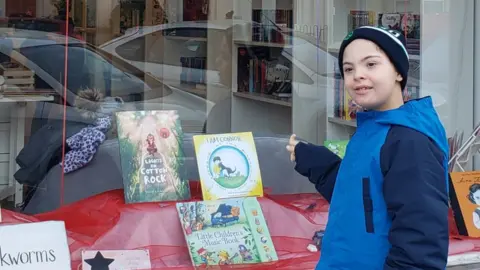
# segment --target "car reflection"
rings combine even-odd
[[[83,122],[87,121],[79,111],[100,108],[104,105],[102,100],[87,100],[79,93],[87,89],[93,89],[104,97],[111,97],[124,102],[118,106],[118,110],[177,110],[182,120],[182,126],[189,132],[202,132],[206,119],[206,112],[205,107],[207,102],[204,98],[168,87],[163,82],[117,57],[77,39],[57,34],[31,30],[21,30],[9,28],[0,28],[0,62],[20,63],[35,73],[35,90],[52,90],[67,101],[67,121]],[[43,104],[49,109],[44,109],[42,115],[34,115],[38,119],[60,119],[63,114],[62,102],[55,103]],[[81,102],[93,105],[83,108],[75,108]],[[64,86],[66,86],[66,96],[64,96]]]

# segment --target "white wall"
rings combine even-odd
[[[294,30],[302,32],[313,36],[316,38],[320,38],[321,42],[326,42],[327,38],[327,27],[326,27],[328,20],[328,12],[326,12],[327,6],[327,0],[307,0],[309,1],[301,0],[293,0],[294,8]],[[323,11],[325,12],[318,12]]]
[[[474,127],[480,123],[480,52],[476,51],[474,55],[474,72],[475,70],[474,79],[474,96],[473,101],[474,105]],[[474,32],[475,40],[475,44],[480,44],[480,20],[476,20],[475,23],[475,34]],[[474,4],[475,6],[474,10],[475,14],[474,13],[475,18],[480,18],[480,0],[475,0]],[[480,154],[477,154],[474,158],[474,167],[476,170],[480,170]]]
[[[438,113],[450,137],[457,131],[471,132],[473,128],[474,113],[473,98],[473,75],[474,65],[473,61],[474,49],[474,10],[473,1],[458,1],[455,5],[451,6],[449,12],[443,13],[438,13],[438,8],[428,4],[429,1],[423,1],[421,25],[421,42],[422,46],[421,59],[421,95],[432,95]]]

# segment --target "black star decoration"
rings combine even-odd
[[[109,270],[109,266],[114,260],[115,259],[108,258],[104,258],[104,256],[99,252],[97,252],[96,256],[92,259],[86,259],[85,262],[91,266],[91,270]]]

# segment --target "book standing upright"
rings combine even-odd
[[[176,111],[127,111],[116,113],[118,134],[125,198],[126,203],[145,202],[172,201],[184,200],[190,198],[190,192],[188,182],[185,178],[183,147],[183,134]]]
[[[470,171],[468,172],[454,172],[450,173],[449,190],[450,201],[457,227],[460,235],[472,237],[480,237],[480,171]]]
[[[256,196],[263,196],[263,188],[259,164],[254,140],[252,132],[245,132],[241,133],[237,133],[206,135],[197,135],[193,137],[198,167],[203,197],[204,200],[214,200],[226,198]]]

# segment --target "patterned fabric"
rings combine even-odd
[[[102,118],[98,118],[93,126],[91,126],[84,128],[78,133],[72,136],[66,140],[67,145],[69,146],[71,150],[65,154],[65,160],[63,168],[65,173],[69,173],[79,169],[87,165],[91,161],[99,146],[106,138],[105,134],[109,129],[111,125],[111,121],[110,117],[106,117]]]

